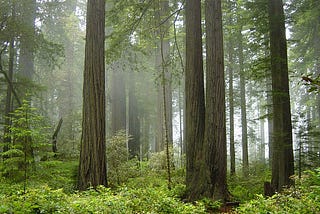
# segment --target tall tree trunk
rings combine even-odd
[[[105,0],[88,0],[87,5],[86,43],[85,48],[85,64],[83,90],[83,111],[82,132],[80,152],[79,177],[78,184],[79,189],[84,190],[91,186],[95,187],[99,185],[107,185],[106,154],[106,119],[105,88],[105,51],[104,47],[105,33]]]
[[[183,99],[181,89],[181,82],[178,87],[178,100],[179,118],[179,136],[180,154],[180,159],[181,163],[180,167],[183,167],[183,156],[185,153],[183,134],[183,120],[182,111],[183,111],[181,102]]]
[[[271,64],[272,78],[273,114],[273,127],[274,129],[272,171],[272,185],[275,191],[280,191],[285,186],[291,185],[292,181],[290,178],[294,173],[293,145],[292,144],[292,131],[291,118],[290,105],[289,86],[287,56],[287,48],[285,30],[285,20],[282,2],[282,0],[269,0],[269,13],[270,35]]]
[[[272,151],[273,131],[273,110],[272,91],[272,78],[271,69],[269,70],[268,68],[266,76],[266,80],[267,100],[267,113],[268,133],[268,147],[269,153],[268,151],[269,164],[270,170],[272,167],[272,156],[273,152]],[[265,35],[266,45],[265,50],[265,58],[268,58],[270,54],[269,51],[269,42],[268,35]]]
[[[206,51],[207,55],[206,90],[206,108],[205,129],[205,150],[207,150],[206,158],[210,179],[211,189],[209,190],[215,200],[221,200],[224,202],[228,199],[227,180],[227,159],[226,136],[226,120],[225,97],[224,63],[223,39],[222,22],[222,17],[221,0],[206,0],[205,12],[206,24]]]
[[[9,145],[11,142],[11,138],[9,134],[10,132],[10,128],[12,123],[10,115],[10,111],[11,113],[13,109],[12,106],[12,97],[13,85],[11,84],[13,79],[14,65],[14,51],[15,53],[14,46],[14,39],[11,39],[9,47],[9,62],[8,75],[7,73],[8,79],[7,93],[6,96],[5,108],[4,117],[5,115],[4,132],[4,136],[3,138],[4,142],[4,146],[3,151],[7,151],[9,149]]]
[[[157,118],[156,124],[157,126],[155,147],[157,153],[164,150],[164,130],[163,123],[164,119],[163,108],[163,101],[162,86],[160,83],[157,87]],[[159,57],[160,60],[160,56],[156,56]],[[158,69],[158,66],[157,67]]]
[[[187,148],[186,149],[186,178],[187,198],[192,201],[198,199],[208,190],[207,183],[207,177],[205,174],[206,169],[203,151],[205,120],[204,82],[203,71],[202,46],[201,19],[201,5],[199,0],[188,0],[186,3],[186,60],[185,83],[185,90],[186,110],[185,114],[186,120],[186,124],[185,140]]]
[[[142,125],[143,140],[140,142],[143,142],[142,147],[142,152],[141,156],[142,158],[147,157],[148,159],[148,153],[150,150],[151,139],[150,138],[150,115],[148,114],[144,114],[143,117],[143,127]]]
[[[313,32],[314,32],[313,38],[314,54],[315,64],[314,62],[315,68],[314,66],[315,74],[318,76],[316,77],[320,77],[320,45],[319,47],[320,41],[320,32],[319,34],[320,28],[320,19],[318,16],[316,23],[314,23],[315,28]],[[319,122],[320,120],[320,94],[317,94],[316,96],[317,110],[317,116],[316,118]],[[312,146],[319,148],[318,151],[318,158],[320,155],[320,147],[319,147],[320,137],[314,137],[316,138],[314,142],[318,142],[316,146],[316,144]],[[320,125],[315,126],[319,129]]]
[[[234,101],[233,82],[233,66],[232,66],[234,61],[233,50],[233,44],[230,40],[227,44],[228,49],[229,63],[228,69],[229,81],[229,108],[230,128],[230,173],[231,175],[235,175],[236,171],[235,170],[235,151],[234,132]]]
[[[20,69],[19,69],[22,80],[32,81],[34,73],[34,61],[35,35],[35,30],[36,8],[36,0],[24,0],[21,6],[22,14],[21,18],[24,26],[21,37],[20,42],[20,48],[19,63]],[[27,92],[29,91],[27,90],[23,90]]]
[[[314,22],[313,40],[314,56],[315,62],[314,66],[315,74],[318,76],[320,76],[320,46],[319,48],[320,40],[320,32],[319,34],[320,28],[320,18],[318,18],[316,22],[315,24]],[[317,101],[317,117],[319,121],[320,119],[320,96],[318,93],[316,97]]]
[[[246,98],[246,83],[243,65],[244,61],[243,54],[243,47],[242,43],[243,41],[242,30],[242,26],[241,26],[238,33],[239,37],[239,63],[240,83],[240,88],[241,108],[241,115],[242,135],[242,156],[243,172],[243,176],[246,177],[248,176],[249,172],[248,144],[247,127]]]
[[[272,168],[272,164],[273,144],[273,110],[272,93],[272,82],[271,78],[267,77],[267,105],[268,105],[267,109],[268,119],[267,117],[268,123],[268,139],[269,157],[269,167]]]

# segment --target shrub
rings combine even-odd
[[[129,155],[127,147],[127,143],[129,139],[124,131],[120,131],[114,136],[108,140],[107,147],[107,153],[108,175],[109,186],[118,186],[126,182],[130,178],[137,176],[139,171],[139,161],[136,159],[129,160]]]
[[[163,150],[163,151],[155,153],[152,153],[149,162],[150,169],[157,172],[163,171],[167,169],[167,154],[165,150]],[[170,161],[171,167],[172,169],[174,165],[173,152],[172,147],[170,147],[169,149]]]
[[[26,178],[27,171],[29,166],[34,164],[35,156],[39,159],[43,156],[45,156],[46,152],[43,148],[48,147],[48,129],[44,122],[44,118],[38,113],[36,108],[31,107],[30,101],[23,100],[22,106],[16,109],[12,114],[12,124],[9,128],[10,132],[7,136],[14,140],[10,142],[3,145],[6,149],[1,154],[3,161],[1,168],[0,168],[2,175],[9,177],[18,181]]]
[[[84,214],[89,213],[113,213],[117,214],[128,213],[179,213],[183,214],[194,213],[205,213],[205,208],[204,203],[200,202],[194,205],[189,203],[184,203],[174,197],[170,197],[170,192],[164,187],[153,188],[149,187],[143,188],[122,188],[117,191],[112,191],[108,188],[100,187],[81,192],[77,192],[73,194],[67,194],[61,189],[54,190],[45,185],[38,188],[30,189],[24,194],[19,191],[4,195],[0,193],[0,199],[2,203],[0,205],[0,213],[74,213]]]
[[[262,195],[256,195],[256,198],[247,202],[243,204],[237,209],[238,213],[298,213],[296,214],[305,213],[320,213],[320,169],[317,169],[313,171],[307,171],[304,177],[300,180],[296,180],[296,186],[288,189],[282,190],[284,191],[273,196],[265,199]]]

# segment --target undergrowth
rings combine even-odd
[[[101,186],[96,189],[91,189],[81,192],[75,191],[74,172],[77,166],[76,162],[47,161],[40,164],[28,179],[28,183],[26,192],[23,191],[23,184],[12,183],[6,178],[1,178],[0,195],[0,213],[84,213],[181,213],[205,213],[206,203],[203,201],[195,203],[184,203],[179,196],[183,194],[185,188],[182,183],[175,183],[172,190],[168,190],[164,172],[158,171],[153,171],[145,172],[138,177],[129,179],[127,183],[112,189]]]
[[[119,186],[111,188],[101,187],[81,192],[78,192],[75,185],[77,165],[77,161],[70,161],[66,162],[55,160],[39,163],[29,176],[27,186],[26,192],[23,191],[23,184],[11,182],[8,178],[0,177],[0,213],[100,213],[183,213],[213,213],[213,211],[217,211],[220,204],[209,199],[205,199],[192,203],[183,202],[185,191],[184,178],[185,174],[183,169],[176,169],[173,173],[173,181],[172,189],[168,191],[165,171],[148,169],[148,163],[143,163],[143,170],[137,173],[137,177],[130,178],[124,183]],[[307,171],[301,179],[295,179],[296,186],[268,198],[262,197],[262,191],[263,181],[269,177],[268,173],[264,175],[260,175],[256,177],[252,176],[247,182],[239,177],[233,177],[229,182],[229,189],[233,196],[234,201],[240,201],[240,206],[232,213],[320,213],[320,169],[312,171]]]
[[[266,198],[261,194],[257,194],[254,199],[248,201],[244,203],[237,209],[236,213],[250,214],[254,214],[258,213],[265,214],[269,213],[278,214],[286,213],[299,214],[320,213],[320,168],[313,171],[306,171],[301,179],[295,178],[295,186],[288,189],[283,190],[283,192],[275,194],[274,196]]]

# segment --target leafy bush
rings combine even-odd
[[[163,151],[151,154],[151,157],[149,161],[149,165],[151,169],[151,170],[159,172],[167,169],[167,155],[166,150],[163,150]],[[173,151],[171,146],[169,149],[170,160],[171,168],[173,168],[174,164],[173,155]]]
[[[20,192],[16,192],[10,195],[4,195],[0,194],[0,199],[2,202],[0,206],[0,213],[83,213],[152,213],[205,213],[205,206],[201,202],[194,205],[188,203],[184,203],[173,197],[169,197],[170,193],[167,189],[162,187],[156,188],[137,188],[130,189],[126,188],[122,188],[115,192],[110,190],[109,188],[101,187],[82,192],[77,192],[73,194],[67,194],[61,189],[54,190],[49,188],[48,186],[41,186],[43,187],[28,190],[25,195]]]
[[[127,147],[127,143],[129,139],[124,131],[120,131],[114,136],[108,140],[107,147],[107,153],[108,175],[109,186],[118,186],[126,182],[129,178],[136,177],[138,174],[139,161],[136,159],[129,160],[129,155]]]
[[[8,195],[4,196],[2,194],[2,202],[0,206],[0,213],[54,213],[58,211],[60,212],[64,212],[67,205],[67,196],[63,193],[62,189],[53,190],[46,186],[41,187],[43,188],[29,189],[25,194],[19,191],[9,196]]]
[[[265,170],[256,170],[254,174],[250,174],[250,176],[246,177],[239,175],[232,176],[228,181],[228,186],[234,201],[239,201],[244,202],[249,200],[254,199],[256,194],[263,194],[264,192],[263,186],[264,182],[270,180],[270,173],[269,171],[264,169]],[[257,168],[260,166],[258,165],[253,168]]]
[[[29,187],[36,187],[45,184],[49,186],[50,188],[54,189],[58,189],[62,188],[64,192],[70,193],[74,191],[76,186],[77,175],[78,165],[78,160],[71,161],[65,162],[57,160],[50,160],[48,161],[42,161],[38,163],[30,176],[29,181]]]
[[[248,202],[243,204],[237,209],[238,213],[298,213],[296,214],[305,213],[320,213],[320,169],[317,169],[313,171],[307,171],[304,177],[300,180],[296,180],[296,186],[289,189],[285,189],[284,191],[273,196],[265,199],[262,195],[256,195],[256,198]]]

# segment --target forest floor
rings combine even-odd
[[[183,202],[182,198],[185,190],[184,179],[184,170],[178,169],[173,172],[172,181],[172,188],[168,191],[165,171],[157,170],[151,170],[148,164],[136,168],[137,172],[134,177],[125,179],[123,183],[110,188],[101,187],[81,192],[76,191],[76,179],[78,161],[72,160],[65,161],[59,160],[51,160],[37,163],[35,167],[28,172],[26,182],[23,178],[25,173],[21,172],[0,177],[0,213],[116,213],[212,213],[219,212],[220,203],[205,199],[192,203]],[[264,172],[256,176],[251,176],[250,179],[243,179],[240,177],[234,177],[229,179],[229,189],[234,198],[232,200],[240,202],[240,206],[233,210],[227,212],[238,213],[320,213],[320,168],[312,171],[306,171],[301,179],[296,179],[296,185],[292,188],[268,198],[263,197],[262,193],[263,189],[263,182],[269,175]]]

